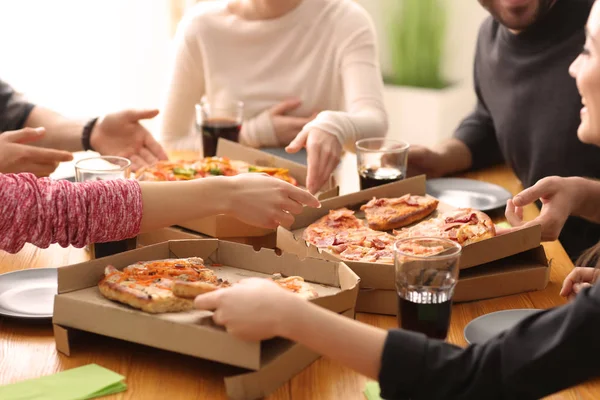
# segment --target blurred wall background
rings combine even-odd
[[[126,107],[160,107],[169,65],[170,43],[175,23],[183,11],[198,0],[0,0],[0,38],[0,76],[35,101],[74,117],[94,115]],[[474,103],[471,85],[473,51],[478,27],[486,14],[476,0],[443,0],[448,8],[448,28],[445,42],[444,75],[462,89],[461,94],[454,94],[450,122],[444,121],[446,131],[438,134],[447,135],[454,129],[454,125]],[[385,26],[386,2],[403,0],[356,0],[373,16],[379,35],[383,71],[389,70],[389,54]],[[409,137],[411,132],[418,133],[413,140],[436,141],[437,137],[427,138],[418,126],[401,127],[408,132],[399,132],[397,123],[389,134]],[[151,129],[157,129],[157,120],[148,124]],[[431,100],[425,100],[425,105],[431,104]],[[398,105],[388,104],[392,109]]]

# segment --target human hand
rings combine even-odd
[[[34,142],[41,139],[46,133],[45,128],[24,128],[24,129],[13,131],[8,131],[0,134],[0,173],[18,173],[29,172],[34,174],[39,177],[44,177],[54,172],[60,162],[69,161],[73,159],[72,153],[65,151],[37,147],[25,144]]]
[[[523,191],[507,202],[507,206],[505,211],[505,215],[509,223],[514,227],[527,227],[540,224],[542,228],[542,241],[553,241],[557,239],[567,219],[572,212],[574,200],[577,195],[577,183],[570,178],[562,178],[554,176],[542,179],[533,186]],[[538,217],[531,221],[527,222],[523,222],[523,207],[534,202],[539,199],[542,201],[542,208]]]
[[[312,207],[320,207],[320,203],[316,198],[306,191],[277,178],[265,174],[247,173],[226,178],[231,184],[229,193],[224,196],[224,201],[227,201],[226,213],[233,216],[242,221],[251,225],[272,229],[280,225],[288,227],[294,223],[294,215],[301,213],[304,205]]]
[[[104,155],[110,155],[119,156],[127,158],[131,161],[133,172],[143,166],[155,163],[159,160],[164,160],[168,159],[167,155],[162,147],[144,127],[138,122],[143,119],[150,119],[154,117],[158,114],[159,110],[134,110],[130,109],[114,113],[108,114],[98,120],[90,136],[90,143],[93,149]]]
[[[306,147],[307,151],[307,162],[308,166],[306,184],[309,191],[313,194],[317,192],[326,184],[337,165],[339,164],[342,150],[342,146],[337,137],[334,135],[319,129],[304,130],[285,148],[288,153],[297,153],[301,148]]]
[[[294,139],[303,128],[307,124],[314,119],[316,115],[314,114],[307,118],[305,117],[297,117],[285,115],[285,114],[296,109],[301,105],[301,101],[297,99],[288,99],[274,106],[268,110],[275,133],[278,140],[281,145],[287,145]]]
[[[411,177],[424,174],[429,178],[434,178],[440,176],[441,174],[439,170],[441,162],[441,158],[440,154],[424,146],[418,145],[411,145],[408,152],[407,171],[407,176]]]
[[[214,310],[213,319],[216,324],[224,326],[229,333],[243,340],[250,341],[257,341],[272,338],[276,336],[284,336],[287,330],[286,326],[297,314],[296,310],[308,301],[287,291],[268,279],[251,278],[243,280],[229,288],[221,289],[196,297],[194,304],[197,309],[206,310]]]
[[[592,286],[600,275],[600,270],[592,267],[575,267],[564,280],[560,293],[561,296],[566,297],[571,300],[584,288]]]

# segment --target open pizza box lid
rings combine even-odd
[[[214,267],[219,277],[224,277],[233,282],[248,276],[269,276],[278,272],[285,276],[300,275],[319,293],[319,297],[310,301],[337,313],[344,313],[355,308],[359,279],[344,263],[321,260],[302,260],[291,254],[278,255],[274,250],[267,249],[255,250],[250,246],[213,239],[173,241],[154,245],[108,257],[58,269],[58,294],[55,299],[53,323],[58,326],[55,337],[58,350],[66,354],[70,353],[68,337],[64,330],[70,328],[94,333],[256,371],[260,370],[280,357],[287,357],[286,352],[294,348],[294,344],[281,338],[259,342],[246,342],[235,338],[213,323],[210,312],[197,310],[177,313],[149,314],[110,300],[100,294],[97,285],[104,275],[104,269],[108,264],[120,269],[135,262],[172,258],[202,257],[207,265],[222,264]]]
[[[292,176],[298,181],[299,186],[306,187],[307,166],[256,149],[247,147],[234,142],[223,139],[219,139],[217,147],[216,156],[221,157],[227,157],[233,160],[241,160],[257,166],[287,168]],[[273,229],[267,229],[255,227],[244,223],[232,217],[221,215],[200,219],[178,224],[181,227],[213,237],[219,238],[240,237],[248,237],[265,236],[276,231]],[[317,196],[321,201],[339,195],[339,188],[336,184],[333,177]]]
[[[311,257],[337,261],[342,260],[330,252],[321,250],[303,240],[302,235],[305,228],[332,210],[344,207],[355,210],[373,198],[399,197],[405,194],[426,195],[425,175],[413,178],[326,200],[321,202],[322,207],[318,209],[305,208],[301,214],[297,216],[293,225],[288,229],[279,226],[277,234],[277,247],[283,251],[293,253],[303,257]],[[533,226],[528,228],[520,230],[474,243],[463,248],[459,268],[463,270],[510,257],[540,247],[541,237],[541,226]],[[378,289],[391,290],[395,289],[394,266],[389,264],[343,261],[360,276],[362,289]],[[440,202],[438,211],[446,211],[455,208]],[[430,217],[435,217],[438,212],[434,212]],[[361,217],[361,213],[357,212],[357,216]]]

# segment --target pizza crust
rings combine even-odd
[[[116,282],[117,279],[122,273],[111,266],[105,268],[105,277],[98,285],[100,293],[109,299],[122,303],[149,313],[161,313],[186,311],[192,309],[193,301],[175,297],[170,290],[159,288],[146,288],[139,285],[133,285],[133,287]],[[166,281],[166,285],[170,284]]]

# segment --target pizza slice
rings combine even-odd
[[[306,299],[310,299],[317,298],[318,294],[302,277],[298,276],[294,276],[284,277],[280,274],[274,274],[271,279],[276,283],[283,288],[296,294]]]
[[[387,231],[406,226],[423,219],[437,209],[439,201],[430,197],[407,194],[398,198],[374,198],[366,204],[361,207],[365,214],[369,227],[374,230]]]
[[[213,176],[234,176],[242,173],[255,172],[267,174],[297,186],[297,181],[289,174],[289,170],[284,168],[259,167],[251,165],[246,162],[238,160],[232,160],[227,157],[208,157],[194,161],[159,161],[152,165],[143,167],[136,172],[135,179],[142,181],[179,181],[196,179]]]
[[[209,285],[217,285],[224,282],[217,278],[213,271],[205,267],[202,259],[198,257],[183,259],[174,259],[140,262],[126,267],[121,271],[112,266],[107,266],[105,270],[105,276],[98,284],[101,294],[110,299],[150,313],[178,312],[191,309],[193,304],[191,300],[176,297],[172,291],[175,282],[203,282]]]
[[[401,238],[416,237],[438,237],[450,239],[464,246],[492,237],[496,236],[495,227],[489,216],[480,211],[468,208],[453,210],[442,214],[435,218],[429,219],[409,228],[405,228],[399,231],[394,231],[397,237]]]
[[[344,208],[339,209],[330,210],[328,214],[308,226],[303,233],[303,239],[309,243],[321,248],[327,248],[335,244],[336,236],[339,232],[354,229],[365,228],[363,222],[354,216],[354,211]]]

